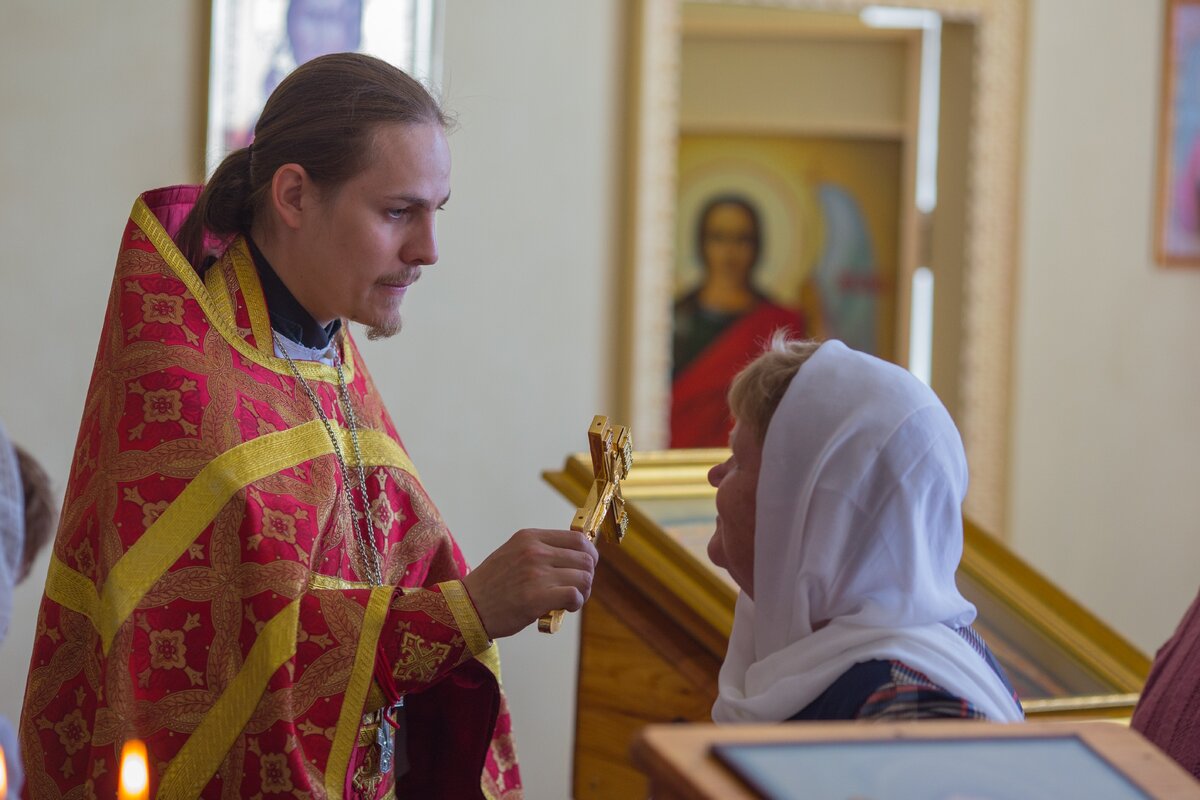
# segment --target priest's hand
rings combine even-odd
[[[595,568],[599,555],[594,545],[583,533],[567,530],[524,529],[516,533],[462,580],[490,638],[504,637],[517,633],[546,613],[558,609],[577,611],[589,597]]]

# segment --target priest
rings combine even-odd
[[[121,745],[134,737],[147,743],[153,797],[519,797],[520,780],[494,639],[514,634],[552,608],[578,609],[589,594],[597,551],[580,533],[534,529],[519,531],[472,572],[423,486],[346,326],[355,320],[377,338],[400,330],[400,302],[437,255],[434,219],[451,194],[446,116],[421,85],[383,60],[339,53],[310,61],[281,82],[262,111],[252,144],[227,156],[204,187],[175,187],[142,194],[124,230],[40,614],[21,724],[29,797],[114,797]]]

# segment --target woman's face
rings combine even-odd
[[[709,483],[717,489],[716,501],[717,511],[716,529],[708,545],[708,554],[713,563],[727,570],[741,589],[753,600],[754,554],[754,535],[756,515],[756,495],[762,458],[762,446],[751,429],[739,423],[734,427],[731,439],[732,452],[729,459],[711,469],[708,475]]]
[[[705,217],[703,224],[702,241],[703,260],[708,274],[730,278],[741,284],[748,284],[750,273],[758,257],[759,236],[754,218],[744,207],[731,203],[723,203],[713,207]]]

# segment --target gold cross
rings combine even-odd
[[[570,529],[582,532],[593,542],[601,533],[608,542],[620,543],[628,528],[628,517],[621,491],[621,483],[632,469],[632,443],[631,432],[626,426],[612,426],[606,416],[597,415],[593,419],[588,431],[589,446],[593,467],[594,480],[584,505],[578,508]],[[538,630],[544,633],[555,633],[561,625],[564,611],[556,610],[543,615],[538,622]]]

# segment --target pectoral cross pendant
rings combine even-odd
[[[386,711],[376,733],[376,744],[379,749],[379,773],[385,775],[392,770],[395,751],[395,742],[394,729],[388,720]]]

